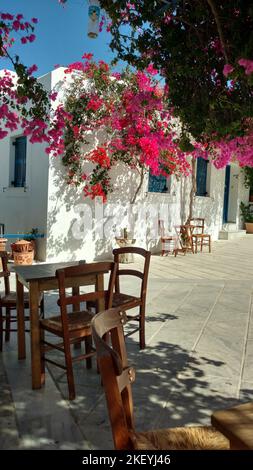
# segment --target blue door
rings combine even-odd
[[[14,186],[17,187],[23,187],[25,186],[26,178],[26,148],[27,144],[25,135],[24,136],[16,138],[16,139],[14,143],[15,147],[15,158],[14,179]]]
[[[166,177],[162,175],[158,176],[153,175],[150,173],[149,175],[148,192],[157,192],[162,193],[167,192],[167,179]]]
[[[197,163],[196,182],[196,195],[199,196],[207,196],[206,183],[207,185],[207,168],[208,162],[207,160],[200,157],[197,158]]]
[[[231,169],[229,165],[226,166],[225,175],[225,180],[224,195],[223,214],[223,223],[227,223],[228,221],[228,215],[229,197],[230,178],[230,169]]]

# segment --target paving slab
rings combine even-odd
[[[146,328],[147,348],[143,351],[139,351],[137,332],[126,339],[129,361],[136,369],[136,380],[133,391],[136,427],[140,430],[161,427],[210,423],[210,414],[215,410],[253,399],[253,378],[252,371],[253,347],[253,236],[245,236],[246,239],[214,242],[212,253],[188,254],[184,256],[152,256],[148,286]],[[0,357],[0,414],[1,420],[0,449],[113,449],[113,444],[104,395],[100,379],[95,366],[88,371],[83,364],[76,364],[74,368],[77,398],[69,403],[66,377],[61,370],[52,366],[47,370],[45,387],[38,391],[31,391],[31,375],[29,355],[29,334],[27,334],[27,360],[17,361],[16,337],[13,333],[10,343],[4,343],[4,351]],[[57,292],[50,292],[46,297],[46,311],[48,315],[58,312],[56,304]],[[137,284],[124,278],[122,291],[133,294],[137,294]],[[133,267],[139,267],[139,262],[136,258]]]

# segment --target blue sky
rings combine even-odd
[[[23,63],[30,66],[35,63],[38,67],[38,71],[35,75],[40,76],[52,70],[56,64],[65,65],[75,61],[80,60],[84,52],[90,52],[94,54],[95,59],[109,61],[114,57],[109,47],[110,35],[105,31],[99,34],[98,39],[91,39],[87,36],[88,16],[88,0],[68,0],[63,8],[58,2],[58,0],[0,0],[0,12],[22,13],[27,21],[36,16],[39,21],[35,28],[36,40],[32,44],[21,45],[19,41],[12,49],[12,53],[18,54]],[[9,62],[1,59],[0,64],[0,69],[5,68],[10,68]]]

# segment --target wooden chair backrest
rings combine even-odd
[[[117,307],[101,312],[94,316],[92,320],[92,331],[97,353],[99,367],[105,392],[108,410],[112,431],[115,449],[128,449],[132,448],[130,434],[134,429],[133,404],[132,397],[131,384],[135,378],[135,372],[133,368],[128,366],[127,356],[123,329],[123,325],[128,321],[125,312],[121,312],[121,307]],[[103,339],[106,335],[107,339],[109,333],[111,346]]]
[[[114,262],[99,262],[97,263],[86,263],[75,266],[59,269],[56,272],[56,276],[58,280],[59,298],[57,302],[60,307],[63,326],[64,330],[68,331],[67,306],[69,305],[80,306],[80,302],[96,301],[102,298],[106,299],[106,307],[112,307],[113,292],[115,284],[117,267]],[[69,296],[66,292],[66,280],[74,277],[79,278],[84,276],[88,276],[92,274],[101,274],[110,271],[109,285],[108,283],[108,290],[96,290],[92,292],[81,294],[80,293]],[[80,286],[83,284],[80,278]]]
[[[194,226],[194,230],[193,233],[196,234],[198,233],[203,234],[204,232],[205,219],[203,218],[191,218],[190,221],[190,225]]]
[[[120,292],[120,284],[119,279],[121,275],[128,275],[137,277],[142,280],[141,284],[141,288],[140,297],[144,300],[146,295],[148,278],[149,268],[150,264],[151,252],[146,250],[142,248],[134,247],[125,247],[123,248],[113,249],[114,261],[117,265],[117,270],[115,288],[115,292]],[[119,269],[119,256],[126,253],[130,253],[139,255],[144,257],[144,262],[143,271],[138,270],[129,268],[127,269]]]
[[[0,268],[2,269],[0,272],[0,278],[4,277],[5,295],[8,295],[10,292],[10,283],[9,279],[10,277],[10,273],[8,267],[8,255],[6,251],[1,251],[0,254],[0,261],[1,259]]]

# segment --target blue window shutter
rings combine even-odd
[[[206,196],[207,192],[206,189],[207,173],[207,169],[208,161],[198,156],[197,161],[197,166],[196,185],[197,189],[196,191],[196,195],[201,196]]]
[[[157,176],[153,175],[150,173],[149,175],[148,192],[156,192],[160,193],[168,191],[167,190],[167,178],[164,176]]]
[[[20,137],[16,138],[14,145],[15,145],[15,157],[14,178],[14,186],[17,187],[23,187],[25,186],[26,178],[26,156],[27,140],[25,136]]]

